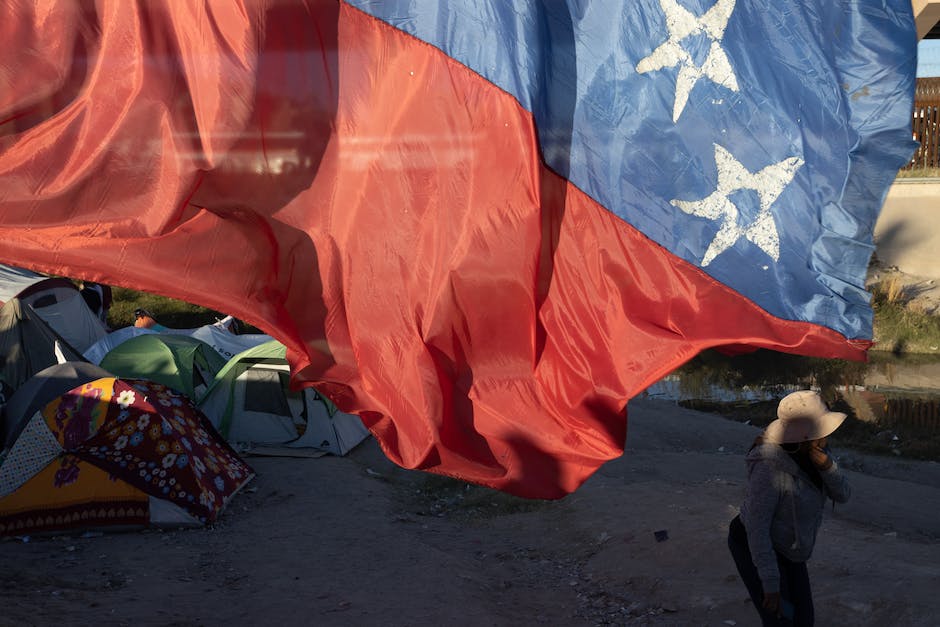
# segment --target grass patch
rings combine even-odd
[[[897,178],[903,179],[922,178],[933,178],[940,177],[940,168],[918,167],[917,168],[903,169],[898,172]]]
[[[404,506],[415,515],[467,519],[491,518],[543,510],[555,506],[559,502],[539,499],[527,499],[444,476],[426,473],[413,483],[408,483],[404,489],[403,496]]]
[[[897,276],[893,276],[872,285],[871,289],[873,296],[873,304],[885,305],[886,304],[903,304],[908,300],[903,282]]]
[[[872,285],[874,320],[874,338],[877,348],[897,354],[912,353],[935,353],[940,345],[940,317],[928,313],[910,305],[910,297],[897,279],[888,279]]]
[[[113,303],[108,316],[109,323],[112,328],[119,328],[133,325],[135,321],[134,311],[139,308],[148,310],[160,324],[172,328],[193,328],[213,323],[227,315],[207,308],[182,301],[125,288],[114,287],[113,292]]]

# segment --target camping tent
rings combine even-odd
[[[310,447],[338,455],[344,455],[370,434],[358,416],[341,412],[328,400],[309,386],[300,391],[292,391],[289,386],[290,370],[284,345],[276,341],[271,341],[242,352],[232,358],[220,372],[198,405],[228,441],[292,447]]]
[[[178,391],[195,401],[203,394],[218,372],[226,365],[226,360],[207,344],[190,336],[158,333],[149,333],[133,337],[121,343],[106,354],[99,364],[102,368],[119,377],[145,379],[161,383]]]
[[[0,535],[20,535],[92,528],[125,528],[152,525],[199,525],[216,520],[232,496],[253,477],[253,472],[221,438],[190,401],[169,388],[155,382],[107,377],[82,384],[51,399],[30,417],[0,465]],[[41,394],[51,389],[39,384],[34,388]],[[53,368],[51,375],[67,376]]]
[[[32,308],[24,306],[19,299],[14,297],[0,308],[0,409],[4,406],[8,398],[31,377],[44,368],[63,361],[70,360],[81,361],[83,356],[52,329],[45,322]]]
[[[112,331],[83,351],[85,358],[92,363],[99,364],[105,355],[119,345],[131,338],[141,335],[159,333],[189,336],[200,340],[210,345],[227,361],[235,355],[247,349],[272,340],[271,336],[263,334],[235,334],[220,323],[216,323],[189,329],[177,329],[160,326],[156,328],[150,328],[130,326]]]
[[[25,300],[38,294],[41,298],[42,294],[64,295],[77,290],[73,283],[67,279],[50,277],[28,270],[0,264],[0,306],[14,298]]]
[[[203,341],[213,347],[227,361],[239,353],[248,349],[273,340],[270,335],[262,334],[235,334],[222,325],[217,323],[191,329],[180,329],[166,328],[163,332],[168,333],[188,335]]]
[[[27,422],[49,400],[61,395],[78,386],[111,375],[106,371],[91,363],[79,361],[67,361],[60,364],[56,364],[39,371],[24,382],[9,398],[5,410],[0,448],[10,448]]]
[[[0,265],[0,302],[5,303],[15,298],[19,299],[21,304],[31,306],[43,320],[77,350],[83,351],[107,334],[107,329],[101,321],[88,307],[76,286],[70,280],[46,276],[31,271],[10,266]]]
[[[118,346],[130,339],[137,336],[158,333],[158,331],[152,329],[129,326],[111,331],[83,351],[83,355],[86,360],[94,364],[99,364],[106,354]]]

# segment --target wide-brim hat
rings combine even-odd
[[[846,413],[830,411],[817,392],[809,390],[790,393],[779,402],[777,413],[778,418],[767,426],[764,433],[765,440],[778,444],[797,443],[820,439],[833,433],[846,418]]]

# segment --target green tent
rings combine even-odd
[[[197,404],[224,438],[232,442],[291,448],[310,448],[343,456],[370,434],[358,416],[339,411],[330,400],[322,396],[313,387],[306,387],[301,390],[291,390],[289,385],[290,369],[284,345],[277,341],[270,341],[244,351],[231,358]]]
[[[115,347],[102,358],[99,366],[119,377],[143,379],[161,383],[189,397],[195,403],[213,381],[216,375],[225,365],[225,359],[207,343],[186,335],[157,333],[141,335],[127,340]]]

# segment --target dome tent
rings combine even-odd
[[[83,351],[107,334],[106,326],[89,308],[78,289],[70,280],[59,277],[51,277],[20,268],[0,264],[0,305],[17,298],[23,305],[28,305],[53,329],[73,347],[79,351]]]
[[[184,396],[156,382],[105,377],[80,385],[47,401],[29,418],[0,465],[0,535],[23,535],[93,528],[122,529],[152,525],[195,526],[216,521],[231,497],[253,477],[253,472],[212,428],[203,414]],[[67,376],[54,368],[45,374]]]
[[[311,386],[298,391],[291,390],[289,384],[290,370],[284,345],[277,341],[271,341],[236,354],[218,374],[207,392],[197,403],[223,436],[230,442],[285,446],[291,448],[312,448],[338,455],[344,455],[370,434],[358,416],[339,411],[331,401],[321,395]]]
[[[99,364],[104,369],[120,377],[145,379],[158,382],[179,391],[195,401],[202,395],[214,379],[216,374],[225,366],[226,360],[209,345],[197,339],[183,335],[156,333],[148,333],[132,337],[121,343],[104,355]]]
[[[83,361],[82,354],[68,343],[39,316],[33,308],[25,305],[17,298],[13,298],[0,307],[0,418],[4,412],[4,406],[13,393],[29,379],[44,368],[65,361]]]

